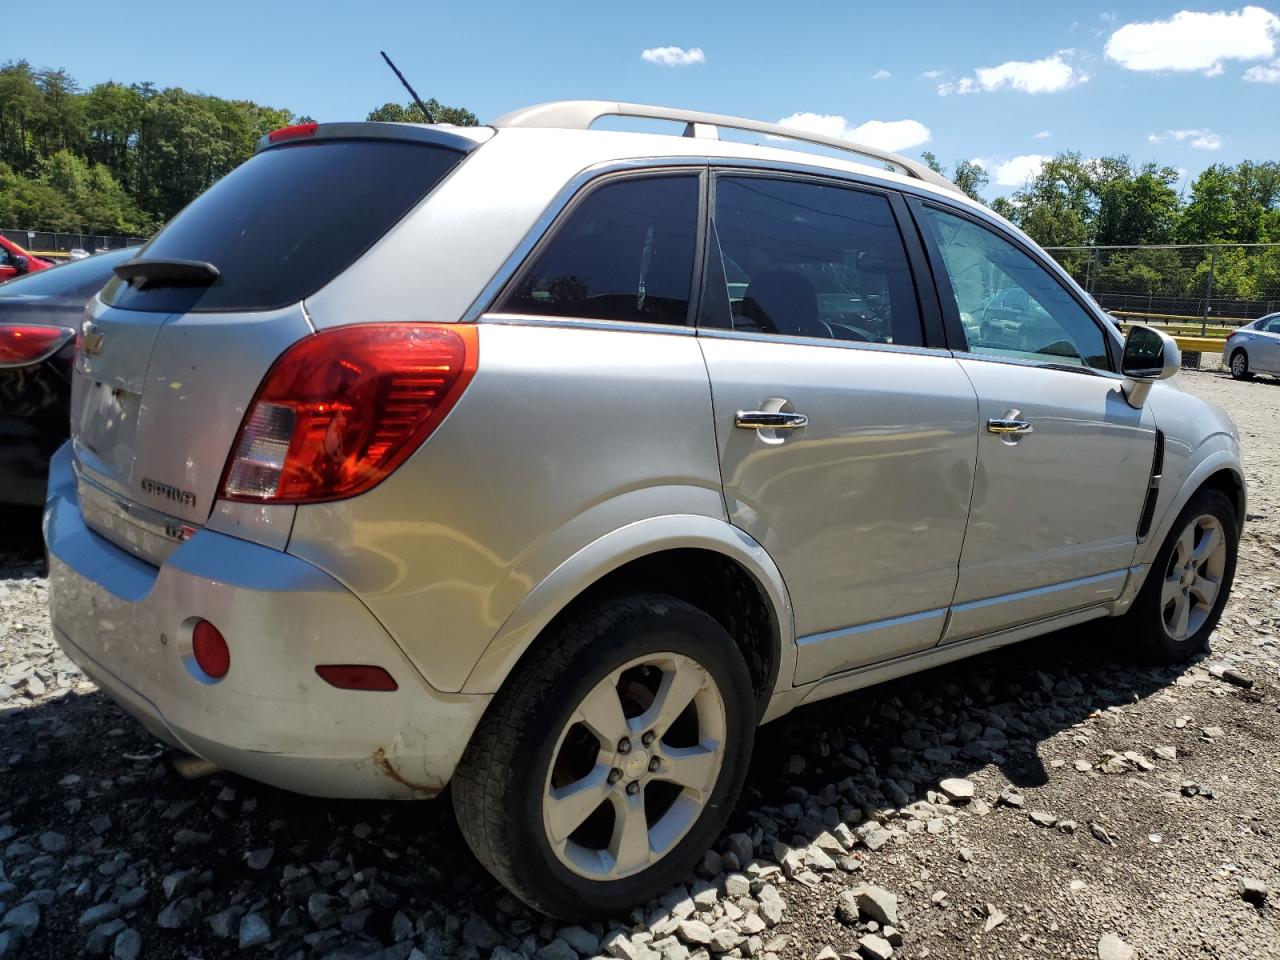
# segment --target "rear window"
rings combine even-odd
[[[102,293],[104,301],[119,308],[163,312],[259,311],[283,307],[310,296],[352,264],[414,206],[462,159],[463,153],[446,147],[390,141],[354,140],[304,143],[269,149],[251,158],[191,203],[138,254],[144,258],[207,261],[219,269],[220,277],[208,286],[134,286],[114,278]]]

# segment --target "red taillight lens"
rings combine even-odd
[[[224,638],[214,625],[207,621],[201,620],[194,625],[192,639],[192,651],[197,664],[209,676],[216,679],[224,677],[229,670],[230,660],[229,648]]]
[[[286,351],[269,371],[243,423],[224,475],[221,494],[225,499],[279,503],[307,503],[346,498],[372,489],[409,457],[445,417],[472,378],[477,364],[478,336],[473,324],[361,324],[323,331],[301,341]]]
[[[0,367],[27,365],[44,359],[59,349],[72,336],[73,331],[63,327],[40,324],[20,324],[0,324]]]
[[[315,135],[318,126],[317,122],[307,122],[279,128],[268,133],[267,138],[269,143],[274,143],[286,140],[297,139]]]
[[[329,684],[340,689],[376,691],[394,691],[398,689],[398,685],[392,676],[383,668],[376,665],[332,664],[315,666],[316,673]]]

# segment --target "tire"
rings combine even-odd
[[[573,614],[521,660],[484,715],[451,782],[455,817],[476,858],[510,891],[534,909],[556,917],[579,920],[619,916],[685,880],[722,829],[740,793],[750,759],[755,730],[756,704],[748,670],[731,637],[713,618],[692,605],[665,595],[649,594],[616,599]],[[666,729],[652,740],[635,724],[662,717],[664,705],[700,683],[688,706],[673,723],[658,719],[649,731]],[[564,798],[590,782],[589,800],[569,813]],[[685,788],[662,778],[677,769],[701,786]],[[621,718],[629,744],[611,743]],[[645,829],[643,844],[623,824]],[[571,829],[582,809],[588,811],[580,826]],[[580,719],[590,715],[599,734]],[[699,767],[678,766],[689,759]]]
[[[1231,500],[1219,490],[1201,489],[1190,500],[1176,519],[1149,572],[1145,583],[1132,606],[1120,622],[1142,659],[1159,664],[1180,663],[1203,651],[1218,622],[1230,592],[1237,562],[1238,534],[1236,509]],[[1190,531],[1191,543],[1197,548],[1204,542],[1201,538],[1216,525],[1223,539],[1223,552],[1214,564],[1212,556],[1200,563],[1195,571],[1188,573],[1186,563],[1190,561],[1184,536]],[[1202,578],[1217,581],[1217,591],[1207,605],[1196,589]],[[1180,603],[1177,593],[1185,596],[1190,614],[1184,630],[1179,628]],[[1194,585],[1182,589],[1193,577]]]
[[[1238,380],[1247,380],[1253,378],[1249,368],[1248,356],[1244,349],[1240,348],[1232,354],[1229,368],[1232,378]]]

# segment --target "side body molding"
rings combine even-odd
[[[702,549],[718,553],[740,564],[760,585],[775,620],[778,663],[774,693],[790,689],[796,657],[792,609],[787,588],[777,567],[763,547],[746,533],[718,518],[684,514],[653,517],[628,524],[591,542],[563,562],[528,594],[503,624],[481,656],[462,689],[466,693],[495,693],[523,654],[551,620],[588,587],[630,561],[671,549]]]

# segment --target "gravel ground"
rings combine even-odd
[[[567,928],[528,912],[487,878],[464,847],[446,799],[416,803],[333,802],[296,797],[228,775],[186,782],[167,770],[158,745],[64,660],[50,636],[36,518],[0,514],[0,956],[13,957],[432,957],[572,959],[599,954],[619,958],[836,957],[1280,957],[1280,568],[1280,382],[1237,383],[1213,373],[1184,374],[1187,389],[1225,405],[1242,427],[1251,510],[1233,596],[1207,658],[1185,668],[1153,670],[1117,659],[1115,640],[1095,624],[803,710],[762,730],[745,795],[723,840],[688,886],[612,925]]]

